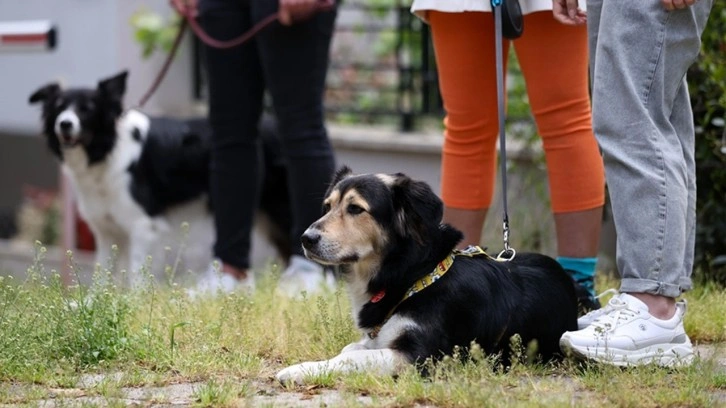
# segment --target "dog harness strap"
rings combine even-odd
[[[453,251],[456,256],[465,256],[470,257],[481,256],[485,256],[491,259],[496,260],[496,258],[494,258],[487,253],[484,249],[479,246],[475,246],[471,245],[466,248],[462,250],[457,249]]]
[[[438,263],[432,272],[417,280],[405,294],[403,298],[390,310],[382,322],[374,327],[368,334],[369,339],[375,339],[378,335],[383,325],[388,321],[400,304],[410,297],[434,283],[450,269],[453,264],[456,257],[461,256],[471,257],[484,256],[492,260],[499,261],[506,261],[511,259],[503,259],[499,257],[495,258],[489,255],[484,249],[479,246],[469,246],[462,250],[456,249],[449,254],[445,259]],[[382,290],[371,297],[370,302],[375,303],[379,302],[385,295],[385,290]]]
[[[371,330],[368,334],[369,338],[374,339],[377,337],[383,325],[388,321],[400,304],[410,297],[434,283],[450,269],[454,262],[456,255],[475,256],[475,254],[467,255],[461,251],[455,250],[450,253],[446,258],[437,264],[433,271],[418,280],[408,289],[403,297],[388,313],[382,322]],[[382,299],[386,291],[380,291],[371,298],[371,303],[376,303]],[[487,254],[481,248],[477,247],[483,254]],[[464,251],[470,250],[468,248]]]
[[[406,293],[401,301],[402,302],[411,296],[429,286],[435,282],[449,270],[454,261],[455,253],[452,252],[442,261],[437,264],[433,271],[416,281]]]

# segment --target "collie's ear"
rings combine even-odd
[[[125,70],[110,78],[99,81],[98,85],[98,89],[105,95],[113,98],[119,100],[122,98],[125,93],[128,74],[128,71]]]
[[[393,203],[395,214],[394,227],[401,236],[414,238],[419,244],[424,245],[428,236],[439,227],[443,216],[443,204],[440,198],[435,194],[427,183],[413,180],[404,174],[400,173],[396,175],[396,180],[392,186]]]
[[[40,88],[30,95],[29,99],[29,103],[32,104],[50,99],[56,97],[60,92],[60,85],[57,83],[51,83]]]

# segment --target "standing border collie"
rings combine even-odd
[[[100,81],[96,89],[82,88],[62,90],[59,84],[52,83],[38,89],[29,98],[30,104],[42,102],[43,131],[49,148],[61,162],[63,172],[67,175],[76,194],[80,214],[88,223],[96,240],[96,261],[103,265],[112,258],[112,245],[117,245],[119,269],[128,269],[130,285],[138,285],[143,277],[138,274],[150,254],[157,267],[164,256],[165,248],[179,243],[182,233],[179,227],[184,222],[190,222],[188,245],[184,252],[187,270],[206,270],[212,258],[211,250],[214,238],[214,226],[208,198],[211,129],[205,119],[182,120],[150,117],[136,110],[124,111],[122,102],[128,73],[124,71],[113,77]],[[289,254],[290,246],[288,235],[290,220],[284,163],[280,161],[272,126],[268,122],[261,129],[265,155],[266,169],[261,208],[269,217],[269,236],[285,260]]]
[[[479,251],[454,251],[463,234],[447,224],[442,224],[443,204],[426,183],[413,180],[403,174],[378,174],[352,175],[349,168],[338,170],[324,201],[324,215],[307,229],[302,237],[305,256],[322,264],[339,265],[343,277],[347,282],[355,323],[363,333],[362,339],[345,347],[338,356],[326,361],[306,362],[289,367],[277,373],[277,380],[303,382],[306,376],[327,372],[370,371],[393,375],[405,366],[452,353],[456,346],[467,348],[475,340],[488,355],[500,353],[504,364],[509,361],[510,338],[518,333],[524,345],[536,340],[540,357],[545,360],[559,357],[559,340],[564,331],[577,329],[577,304],[574,282],[554,259],[540,254],[519,254],[511,261],[498,261]]]

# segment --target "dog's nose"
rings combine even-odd
[[[60,129],[64,131],[67,131],[72,130],[73,126],[73,123],[69,120],[62,120],[59,124]]]
[[[321,240],[321,236],[319,232],[315,230],[306,230],[301,238],[302,245],[306,248],[310,248],[314,246]]]

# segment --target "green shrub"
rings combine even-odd
[[[702,38],[703,42],[701,55],[698,61],[689,72],[688,77],[696,129],[697,203],[696,271],[695,277],[702,281],[713,281],[726,285],[726,265],[716,261],[718,257],[726,255],[726,152],[722,151],[724,146],[726,113],[726,3],[715,1],[710,18]]]

